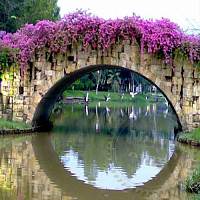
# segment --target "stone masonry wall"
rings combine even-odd
[[[179,118],[184,130],[191,130],[199,126],[200,122],[200,72],[191,64],[189,60],[184,61],[180,58],[175,58],[174,63],[175,68],[173,71],[169,64],[162,63],[163,58],[162,55],[156,54],[149,54],[145,53],[142,57],[139,47],[136,45],[131,45],[129,40],[125,40],[118,44],[113,45],[105,52],[98,50],[93,50],[90,48],[84,52],[81,44],[73,47],[65,53],[54,53],[50,52],[46,49],[36,52],[34,58],[27,66],[24,77],[21,76],[19,69],[15,69],[12,82],[13,86],[13,94],[9,95],[8,88],[11,82],[4,80],[1,82],[1,91],[3,95],[3,103],[0,109],[0,116],[7,117],[11,117],[15,120],[31,121],[38,104],[46,92],[59,80],[66,74],[70,74],[72,72],[88,66],[96,65],[100,66],[105,65],[109,65],[120,66],[142,75],[157,85],[165,94],[171,102]],[[2,106],[2,115],[1,112],[1,108]]]

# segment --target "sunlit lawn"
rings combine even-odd
[[[87,93],[88,91],[90,100],[100,101],[104,101],[105,99],[104,95],[105,96],[108,96],[109,94],[110,100],[111,101],[128,101],[132,102],[137,99],[140,98],[140,100],[145,101],[146,101],[145,96],[140,93],[138,93],[133,99],[132,96],[128,93],[124,93],[123,99],[121,99],[122,93],[119,93],[100,91],[96,94],[96,91],[89,91],[72,90],[66,90],[63,94],[64,98],[69,97],[81,97],[83,98]],[[153,97],[151,97],[151,98],[147,100],[153,100]]]

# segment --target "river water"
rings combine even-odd
[[[185,192],[181,184],[191,173],[194,169],[197,162],[200,157],[198,150],[189,148],[176,143],[174,139],[174,127],[177,127],[177,120],[171,109],[161,104],[154,104],[142,107],[136,107],[124,104],[102,106],[100,103],[88,106],[71,104],[62,106],[58,105],[54,111],[51,118],[54,124],[54,128],[51,133],[41,133],[2,137],[0,141],[0,199],[15,199],[19,200],[40,199],[54,199],[69,200],[73,199],[88,200],[120,200],[124,199],[131,200],[135,199],[139,200],[148,199],[187,199],[190,197]]]

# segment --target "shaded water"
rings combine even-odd
[[[170,108],[166,116],[166,107],[159,105],[141,108],[125,107],[127,106],[105,108],[96,106],[86,108],[82,105],[68,105],[60,112],[55,113],[52,117],[55,126],[51,134],[42,133],[26,136],[17,136],[2,137],[0,141],[0,199],[24,199],[59,199],[66,200],[70,199],[91,200],[102,200],[107,199],[112,200],[125,199],[129,200],[138,199],[188,199],[186,193],[180,189],[180,183],[185,180],[193,170],[199,156],[199,150],[192,149],[179,145],[174,142],[173,127],[176,126],[175,116],[171,115]]]
[[[175,149],[174,136],[173,130],[176,125],[176,121],[165,116],[166,107],[155,105],[145,108],[123,107],[121,106],[117,108],[113,107],[99,107],[98,105],[93,107],[86,107],[83,105],[66,105],[60,119],[55,119],[55,126],[54,130],[56,134],[52,139],[55,149],[59,156],[65,168],[73,174],[79,179],[98,188],[104,189],[121,190],[142,185],[146,182],[150,180],[158,174],[171,157]]]

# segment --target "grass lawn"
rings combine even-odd
[[[127,102],[133,102],[137,101],[144,102],[154,101],[154,99],[155,98],[151,97],[147,100],[146,100],[144,95],[140,93],[138,93],[133,99],[132,96],[128,93],[124,93],[124,96],[122,100],[120,96],[121,95],[123,94],[121,93],[107,92],[103,91],[99,91],[97,95],[95,91],[88,91],[70,90],[66,90],[63,94],[63,96],[64,98],[69,97],[81,97],[83,98],[87,93],[88,92],[89,94],[90,102],[93,101],[105,101],[104,95],[107,96],[108,96],[108,93],[111,99],[108,101]]]
[[[10,121],[9,121],[5,119],[1,118],[0,121],[0,129],[22,129],[31,128],[31,125],[24,122]]]
[[[64,93],[64,97],[85,97],[83,96],[87,94],[87,92],[89,93],[89,96],[90,100],[100,101],[104,101],[104,95],[107,96],[108,96],[109,93],[110,95],[110,97],[112,101],[116,101],[120,100],[120,98],[119,94],[123,94],[121,93],[107,92],[103,91],[99,91],[97,95],[95,91],[89,91],[89,92],[87,91],[73,90],[66,90]],[[132,101],[132,96],[131,98],[130,94],[125,93],[124,98],[123,96],[123,101]]]
[[[189,133],[185,132],[187,133],[181,133],[178,139],[178,141],[185,143],[191,144],[196,146],[200,146],[200,127],[198,128],[193,131]]]

